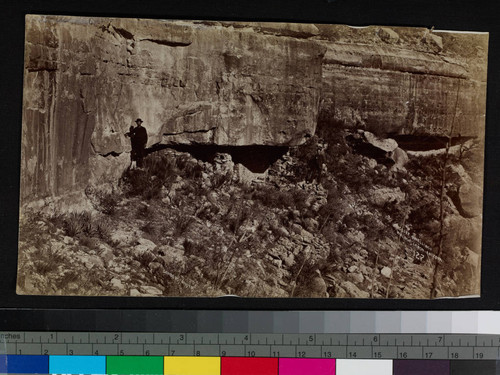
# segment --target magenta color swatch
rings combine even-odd
[[[319,375],[335,375],[335,359],[316,359],[294,358],[279,358],[279,375],[312,375],[310,374]]]

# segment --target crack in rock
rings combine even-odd
[[[58,68],[56,67],[29,67],[27,68],[28,72],[38,72],[42,71],[53,72],[58,70]]]
[[[149,41],[156,44],[168,46],[173,47],[178,47],[187,46],[191,45],[192,42],[191,41],[187,42],[182,42],[178,41],[178,42],[168,40],[160,39],[144,38],[146,39],[140,39],[140,41]]]
[[[119,152],[113,151],[111,151],[107,153],[98,153],[98,155],[105,157],[111,156],[113,157],[117,157],[121,155],[121,153]]]
[[[174,136],[184,134],[206,133],[213,131],[218,127],[212,127],[208,129],[189,130],[184,130],[180,132],[168,133],[163,133],[163,136]]]
[[[134,35],[130,32],[129,31],[122,28],[116,27],[117,26],[112,26],[115,32],[116,32],[120,35],[126,39],[133,39],[134,37]]]

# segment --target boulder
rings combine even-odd
[[[139,297],[143,295],[135,288],[134,288],[130,290],[129,295],[132,297]]]
[[[341,293],[337,293],[336,297],[343,298],[349,297],[354,298],[368,298],[371,296],[368,292],[360,290],[355,284],[350,281],[345,281],[340,284],[339,292],[340,291],[345,291],[345,296]]]
[[[112,278],[110,282],[111,287],[118,290],[124,290],[125,288],[125,287],[122,282],[122,281],[116,278]]]
[[[89,256],[85,256],[83,259],[84,264],[86,268],[91,269],[95,267],[99,268],[103,268],[105,266],[104,262],[99,256],[95,255],[91,255]]]
[[[106,266],[106,267],[113,261],[115,257],[113,253],[113,251],[108,245],[101,243],[100,245],[99,243],[98,254],[99,256],[103,261]]]
[[[398,146],[397,142],[393,139],[389,138],[385,139],[377,137],[376,135],[368,131],[364,131],[363,133],[363,137],[364,141],[376,148],[388,153],[392,152],[398,148]]]
[[[449,164],[447,170],[447,177],[449,180],[454,182],[460,186],[461,185],[472,182],[472,180],[468,173],[466,172],[464,167],[460,164]]]
[[[347,233],[346,232],[346,236],[351,242],[359,244],[363,244],[365,240],[365,235],[363,232],[353,229],[349,229]]]
[[[368,157],[367,163],[368,167],[372,169],[375,169],[376,168],[378,164],[376,160],[369,158]]]
[[[159,296],[163,295],[163,291],[156,287],[152,286],[140,286],[139,289],[140,292],[147,295],[155,296]]]
[[[406,164],[409,160],[409,158],[407,154],[404,150],[399,147],[398,147],[392,151],[389,156],[389,157],[394,163],[394,164],[391,168],[391,169],[396,170],[403,170]]]
[[[392,274],[392,270],[388,267],[384,267],[380,270],[380,274],[387,278],[390,278]]]
[[[350,273],[352,273],[356,271],[357,269],[358,271],[358,267],[355,265],[351,266],[346,270]]]
[[[379,162],[385,165],[394,164],[399,161],[401,167],[407,162],[408,158],[403,150],[399,149],[398,144],[394,139],[378,137],[374,133],[359,129],[358,132],[349,135],[346,139],[357,153],[364,155],[366,160],[365,162],[368,167],[375,168]]]
[[[263,180],[267,177],[268,173],[267,169],[263,172],[254,172],[249,169],[244,165],[241,163],[237,163],[235,166],[235,172],[237,180],[242,183],[251,183],[252,181],[259,180]]]
[[[350,273],[348,276],[348,278],[357,284],[359,284],[363,283],[364,279],[365,279],[363,275],[360,273]]]
[[[386,27],[382,27],[378,29],[377,34],[378,35],[380,39],[389,44],[398,42],[399,38],[399,37],[398,33],[391,29]]]
[[[138,244],[133,248],[133,252],[136,256],[137,255],[147,252],[153,252],[156,247],[155,243],[147,239],[143,238],[139,238],[137,241]]]
[[[137,237],[136,233],[132,232],[134,231],[126,230],[119,229],[114,231],[113,231],[111,235],[111,239],[112,241],[125,246],[129,245],[133,242],[134,242]]]
[[[150,269],[152,274],[159,273],[161,273],[164,269],[162,265],[158,262],[151,262],[150,264],[149,262],[148,268]]]
[[[282,260],[285,266],[289,268],[293,266],[295,262],[295,257],[293,253],[289,253],[285,255],[282,254],[280,257]]]
[[[179,268],[183,268],[185,266],[187,259],[186,259],[184,250],[182,249],[166,245],[161,245],[163,246],[158,247],[156,251],[159,254],[161,254],[161,258],[165,266],[172,265]]]
[[[457,246],[461,248],[465,246],[477,254],[481,253],[482,223],[482,219],[480,215],[469,219],[459,215],[451,215],[445,219],[445,227],[447,235],[445,239],[445,246],[451,248]]]
[[[439,36],[431,32],[427,32],[424,37],[424,41],[432,47],[435,51],[439,52],[443,50],[443,42],[442,37]]]
[[[458,196],[463,216],[464,215],[467,217],[475,217],[482,214],[483,193],[482,188],[472,183],[460,185],[458,192]]]
[[[405,198],[405,194],[401,190],[399,187],[395,188],[384,187],[380,187],[371,190],[367,196],[368,200],[373,204],[379,207],[384,207],[388,203],[395,202],[393,203],[398,203],[402,202]]]
[[[303,284],[299,284],[295,290],[293,297],[303,297],[322,298],[329,297],[327,290],[327,286],[325,281],[322,276],[320,270],[315,270],[314,275],[310,279],[306,280]]]
[[[481,256],[467,248],[465,248],[463,252],[465,256],[465,261],[458,267],[457,272],[462,276],[458,279],[455,281],[464,285],[464,289],[466,293],[475,294],[480,294],[480,278]]]

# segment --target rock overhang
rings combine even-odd
[[[327,35],[325,25],[191,21],[171,21],[44,16],[28,17],[26,31],[25,89],[23,116],[23,157],[22,180],[24,197],[55,195],[99,181],[101,175],[115,179],[125,167],[130,145],[124,134],[137,117],[144,118],[149,137],[149,145],[169,145],[237,147],[287,147],[301,145],[314,134],[317,125],[370,130],[376,134],[447,135],[452,122],[458,136],[480,136],[484,131],[485,81],[477,71],[479,58],[466,65],[458,54],[447,53],[448,40],[443,36],[443,49],[436,53],[427,40],[425,46],[409,43],[405,31],[396,28],[391,32],[376,27],[345,31],[346,26],[331,27],[331,35]],[[101,161],[110,157],[115,160],[103,164],[116,170],[116,174],[99,173]],[[343,32],[348,38],[339,38]]]

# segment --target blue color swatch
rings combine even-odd
[[[0,355],[0,373],[17,374],[49,374],[49,356],[29,355]]]

